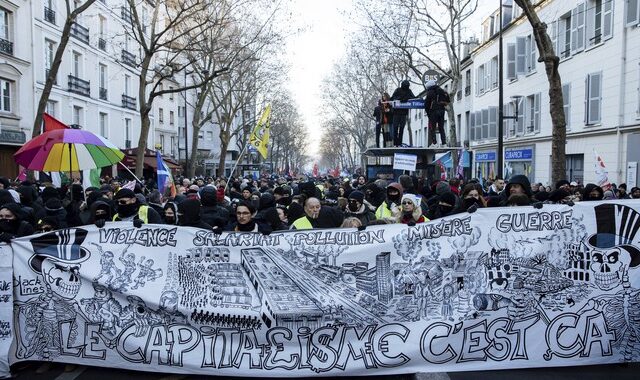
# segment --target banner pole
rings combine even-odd
[[[232,169],[230,177],[231,176],[232,176],[236,169],[240,160],[241,160],[246,150],[249,143],[247,142],[241,152]],[[226,181],[225,190],[224,188],[225,195],[229,185],[229,181]]]
[[[123,164],[121,163],[123,162],[118,162],[119,166],[120,165],[133,176],[135,180],[141,184],[143,184],[143,182],[127,167]]]

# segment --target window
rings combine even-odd
[[[465,96],[467,96],[471,95],[470,88],[471,90],[471,69],[468,69],[465,73]]]
[[[468,140],[472,140],[470,137],[470,132],[471,134],[470,127],[470,120],[471,116],[470,111],[466,111],[465,114],[465,139]]]
[[[587,44],[588,47],[596,45],[606,39],[612,37],[613,2],[612,0],[590,0],[588,3],[586,20]]]
[[[482,112],[480,111],[476,111],[475,114],[475,131],[476,129],[475,135],[476,141],[478,141],[482,140]]]
[[[638,72],[639,76],[637,92],[637,108],[636,113],[639,118],[640,116],[640,62],[639,64],[639,68]]]
[[[171,136],[170,138],[170,142],[171,146],[170,147],[171,151],[171,155],[174,156],[175,156],[175,145],[176,147],[175,140],[175,136]]]
[[[507,44],[507,73],[506,78],[512,80],[517,78],[516,71],[516,44],[512,43]]]
[[[182,118],[183,117],[184,117],[183,107],[182,106],[178,106],[178,117]]]
[[[528,35],[526,40],[527,62],[527,73],[531,73],[536,71],[536,54],[537,48],[536,43],[532,35]]]
[[[518,117],[516,121],[515,119],[515,135],[522,135],[524,132],[525,117],[524,116],[524,109],[523,105],[524,101],[524,97],[521,97],[517,99],[518,105]],[[515,106],[513,109],[515,112]]]
[[[131,78],[129,75],[125,74],[124,79],[125,79],[124,84],[124,94],[127,96],[131,95],[130,94],[130,86]]]
[[[520,75],[521,74],[525,74],[527,71],[526,60],[527,62],[527,54],[526,37],[516,37],[516,74]]]
[[[627,26],[637,26],[640,22],[640,0],[630,0],[626,1],[625,24]]]
[[[45,38],[44,64],[45,68],[45,80],[47,76],[52,65],[56,48],[55,42],[52,41]]]
[[[175,119],[174,111],[169,111],[169,123],[170,125],[174,125]]]
[[[131,119],[127,118],[125,120],[125,148],[131,148]]]
[[[106,89],[107,83],[107,66],[103,64],[99,64],[99,82],[100,88],[105,89]]]
[[[160,149],[164,154],[165,146],[165,135],[161,134],[160,135]]]
[[[159,108],[159,123],[164,123],[164,119],[163,108]]]
[[[174,99],[174,94],[175,93],[171,92],[169,94],[169,100],[173,101]],[[170,91],[173,91],[175,87],[171,86],[169,88]]]
[[[9,41],[11,40],[10,35],[10,27],[11,13],[7,10],[3,8],[0,8],[0,38]]]
[[[540,128],[540,100],[541,94],[537,93],[526,97],[525,112],[526,133],[530,133],[539,132]]]
[[[73,106],[73,124],[80,126],[82,125],[83,113],[83,108],[79,106]]]
[[[585,24],[586,14],[585,3],[583,2],[578,4],[578,6],[571,11],[571,53],[574,54],[583,50],[585,45]]]
[[[516,136],[515,123],[514,119],[504,118],[503,123],[504,132],[507,137],[512,137]],[[509,116],[513,116],[515,112],[514,107],[512,101],[503,105],[503,109],[504,115]]]
[[[12,100],[11,95],[12,97],[11,91],[12,93],[13,82],[3,78],[0,78],[0,111],[5,112],[12,112]]]
[[[475,113],[469,113],[469,122],[468,124],[469,128],[469,132],[468,137],[470,141],[476,141],[475,124]]]
[[[569,12],[564,15],[558,20],[558,31],[557,44],[558,46],[556,50],[559,57],[564,58],[569,57],[571,53],[571,30],[572,14],[573,13]]]
[[[481,112],[482,128],[482,139],[484,140],[488,139],[489,135],[489,110],[484,108]]]
[[[563,106],[565,118],[566,128],[568,130],[570,130],[570,124],[571,126],[570,119],[570,108],[571,87],[570,83],[565,83],[567,84],[563,84],[562,88],[563,100]]]
[[[207,139],[207,141],[213,141],[213,132],[211,131],[207,131],[206,133]]]
[[[108,138],[108,133],[107,118],[107,114],[101,112],[99,115],[99,119],[100,135],[106,138]]]
[[[498,81],[499,71],[498,58],[497,56],[491,59],[491,61],[490,84],[492,89],[498,88]]]
[[[82,73],[82,54],[79,53],[74,51],[72,55],[72,72],[74,77],[80,78]]]
[[[591,125],[599,123],[601,120],[602,87],[602,72],[598,73],[593,73],[588,75],[586,79],[585,120],[585,125]]]
[[[477,70],[476,83],[476,91],[477,95],[482,95],[485,91],[485,69],[484,65],[480,65]]]
[[[56,117],[57,113],[56,112],[57,106],[57,102],[52,100],[48,100],[46,105],[45,112],[54,117]]]
[[[158,86],[158,92],[162,92],[164,89],[163,83],[159,83]],[[159,97],[162,98],[163,98],[163,94],[160,94]]]

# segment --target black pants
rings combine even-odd
[[[376,123],[375,127],[376,143],[376,147],[379,148],[381,147],[380,142],[380,138],[383,132],[382,133],[382,128],[380,123]],[[384,135],[383,137],[383,147],[384,145]]]
[[[440,136],[442,145],[446,145],[446,137],[444,129],[444,119],[445,111],[434,111],[428,114],[429,140],[429,145],[437,144],[436,133],[436,128],[438,129]]]
[[[394,146],[401,146],[403,139],[403,134],[407,118],[407,114],[394,114],[393,117],[392,135]]]

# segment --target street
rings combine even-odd
[[[472,380],[508,380],[512,379],[525,380],[552,380],[556,379],[569,380],[588,380],[607,379],[626,380],[637,379],[640,363],[623,364],[573,367],[538,368],[511,370],[437,373],[424,373],[413,375],[368,376],[367,378],[373,380],[389,380],[393,379],[402,380]],[[54,364],[50,371],[40,375],[35,372],[39,365],[35,363],[22,370],[14,371],[14,377],[19,379],[38,380],[99,380],[106,379],[167,380],[191,380],[213,378],[224,378],[228,379],[231,377],[191,375],[181,375],[131,371],[93,367],[78,367],[70,372],[64,372],[64,364]],[[335,377],[335,379],[363,379],[363,377]]]

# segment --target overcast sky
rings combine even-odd
[[[320,1],[294,0],[292,6],[292,27],[304,30],[290,39],[286,47],[287,57],[291,66],[289,88],[296,100],[304,122],[310,135],[309,154],[317,154],[317,148],[322,132],[320,126],[322,118],[319,112],[321,103],[320,92],[322,81],[330,72],[333,65],[343,54],[351,34],[354,30],[354,26],[345,15],[349,13],[353,5],[353,0],[326,0]],[[486,1],[479,1],[480,4],[477,13],[471,25],[478,25],[476,35],[480,32],[479,22],[498,7],[486,7]]]

